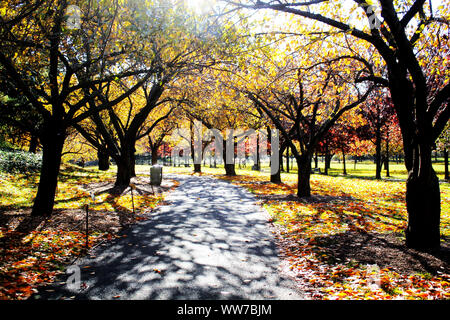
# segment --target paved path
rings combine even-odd
[[[39,293],[40,299],[57,299],[74,296],[79,299],[111,299],[115,298],[127,299],[302,299],[301,295],[295,291],[292,281],[280,275],[278,267],[280,262],[277,256],[277,250],[267,224],[267,213],[256,204],[254,196],[245,190],[227,182],[207,177],[177,175],[171,177],[180,181],[180,186],[166,197],[170,204],[161,207],[152,213],[152,218],[133,226],[125,232],[126,236],[116,240],[106,246],[96,248],[93,253],[94,257],[80,260],[81,280],[85,285],[79,290],[71,291],[65,286],[52,286],[53,293],[47,289]]]

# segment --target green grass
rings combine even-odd
[[[375,164],[371,161],[358,162],[355,169],[354,161],[347,160],[346,165],[347,177],[352,178],[352,177],[370,179],[375,179]],[[406,180],[407,176],[407,172],[403,163],[389,162],[390,172],[390,177],[386,177],[386,171],[382,169],[382,179],[399,179]],[[331,176],[343,176],[343,166],[342,162],[332,161],[328,173]],[[172,173],[190,173],[194,170],[192,165],[189,167],[165,167],[163,172]],[[444,180],[444,161],[433,163],[433,167],[440,180]],[[202,172],[210,174],[220,174],[224,172],[223,165],[218,165],[217,168],[211,168],[207,165],[202,167]],[[252,171],[251,169],[251,165],[247,165],[247,167],[239,169],[238,165],[236,165],[236,170],[237,174],[245,174]],[[297,174],[297,167],[294,160],[290,162],[291,167],[288,175]],[[149,172],[150,165],[138,165],[136,167],[138,171]],[[324,163],[319,160],[319,169],[322,174],[324,171]],[[262,167],[263,171],[268,171],[269,169],[268,165],[263,165]],[[288,173],[284,172],[282,176]]]
[[[350,176],[369,178],[375,178],[375,171],[376,167],[374,163],[370,161],[358,162],[356,165],[356,170],[353,161],[347,161],[346,165],[347,173]],[[400,163],[390,162],[389,165],[390,177],[386,177],[386,171],[384,170],[381,171],[382,178],[399,179],[406,180],[407,176],[407,172],[404,164]],[[343,175],[343,164],[336,161],[332,161],[330,166],[329,173],[331,175]],[[433,163],[433,167],[440,180],[444,179],[444,162],[436,162],[438,163]],[[320,162],[319,167],[322,173],[324,170],[324,164]]]
[[[383,173],[381,181],[375,180],[375,165],[370,162],[364,162],[358,163],[356,169],[352,166],[348,166],[347,170],[348,174],[344,176],[341,169],[342,163],[332,162],[328,177],[322,174],[311,174],[312,193],[321,192],[324,185],[328,185],[328,191],[332,193],[333,189],[338,189],[343,185],[363,185],[367,189],[363,189],[362,193],[383,192],[386,190],[401,188],[401,192],[396,197],[377,199],[377,203],[387,208],[400,204],[404,207],[404,196],[400,194],[404,194],[406,186],[402,180],[406,179],[407,173],[403,164],[390,163],[392,173],[390,178],[386,178]],[[450,228],[448,224],[450,217],[450,183],[441,180],[440,188],[441,196],[441,219],[447,236],[450,236]],[[263,166],[261,171],[253,171],[250,166],[240,169],[236,165],[236,172],[238,176],[245,176],[263,181],[269,181],[270,177],[270,171],[267,166]],[[163,168],[163,176],[170,173],[193,174],[193,166],[187,167],[170,167],[168,166]],[[290,185],[294,185],[297,181],[297,170],[295,166],[289,173],[283,172],[281,178],[283,182]],[[222,164],[215,168],[210,168],[209,165],[202,167],[202,173],[223,176],[225,172]],[[440,177],[443,178],[443,163],[434,164],[435,169]],[[137,172],[149,172],[151,166],[145,165],[141,165],[136,167]],[[323,163],[320,163],[321,172],[323,172]]]
[[[78,208],[83,206],[86,196],[85,192],[82,191],[81,186],[87,183],[104,181],[113,179],[114,171],[103,172],[93,168],[82,168],[70,165],[63,165],[58,178],[58,186],[55,199],[55,209],[66,207]],[[15,174],[0,172],[0,178],[3,182],[0,186],[0,209],[6,209],[10,208],[21,209],[31,208],[36,194],[39,181],[39,173],[27,174],[16,173]]]

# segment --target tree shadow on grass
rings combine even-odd
[[[300,198],[295,194],[257,194],[257,197],[262,200],[267,201],[293,202],[305,204],[322,203],[336,203],[355,200],[349,195],[336,196],[320,195],[314,194],[309,197],[304,197]]]
[[[440,250],[428,252],[423,252],[406,247],[402,238],[397,234],[391,233],[381,234],[372,232],[352,231],[348,231],[344,233],[314,238],[316,245],[335,261],[350,262],[356,262],[362,264],[376,264],[381,268],[390,268],[395,271],[406,273],[429,273],[435,275],[439,272],[449,273],[450,269],[450,245],[447,243],[443,243]]]

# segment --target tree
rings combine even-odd
[[[345,32],[375,48],[387,70],[387,77],[375,72],[359,80],[370,80],[389,88],[402,133],[406,168],[408,172],[406,199],[408,215],[408,225],[405,232],[407,246],[422,249],[436,248],[440,246],[440,199],[439,182],[432,166],[431,156],[434,143],[443,130],[450,116],[450,85],[442,76],[438,89],[430,90],[424,65],[427,58],[418,48],[427,42],[435,46],[441,47],[443,34],[448,27],[449,6],[445,4],[439,12],[435,11],[430,2],[419,0],[404,2],[389,0],[378,0],[378,7],[364,0],[354,0],[354,7],[344,7],[341,1],[307,1],[303,2],[273,1],[265,2],[259,1],[225,1],[243,8],[258,9],[270,9],[313,20],[330,27],[330,31],[334,30]],[[349,25],[349,13],[362,9],[366,23],[359,28]],[[377,13],[378,9],[381,13],[381,18]],[[368,63],[369,68],[374,64]]]
[[[246,87],[239,89],[263,111],[280,132],[295,157],[298,167],[298,185],[297,196],[302,197],[309,197],[311,193],[310,180],[312,156],[318,144],[343,114],[356,107],[366,99],[372,88],[363,88],[356,85],[351,73],[343,72],[348,68],[354,70],[356,74],[363,71],[365,67],[354,60],[328,51],[327,57],[313,56],[299,58],[291,63],[262,60],[262,64],[256,67],[263,70],[267,80],[265,84],[258,86],[253,81],[248,83]],[[256,71],[248,70],[248,74],[256,74]],[[298,142],[298,147],[294,142]],[[262,77],[261,73],[257,76]]]
[[[363,105],[363,107],[359,111],[362,117],[366,121],[366,125],[358,127],[359,138],[371,141],[375,146],[376,179],[381,179],[382,161],[382,145],[383,141],[389,142],[389,133],[392,128],[390,125],[394,125],[395,112],[393,106],[387,93],[378,90],[371,95],[371,96]]]
[[[340,153],[342,157],[343,165],[343,174],[346,175],[347,173],[346,160],[346,156],[352,151],[352,146],[356,140],[356,132],[355,128],[354,119],[355,115],[350,115],[351,111],[343,116],[344,119],[340,119],[329,131],[326,135],[324,139],[328,153]],[[326,174],[329,167],[329,156],[327,157],[326,150],[325,155],[326,159],[327,158],[328,166],[326,164]]]
[[[99,114],[94,114],[89,121],[84,124],[76,124],[74,125],[81,134],[101,153],[109,156],[114,159],[117,165],[117,172],[115,185],[122,188],[129,185],[131,177],[135,176],[135,147],[136,141],[144,137],[144,135],[139,135],[139,132],[146,121],[150,112],[160,105],[159,100],[163,92],[163,88],[153,83],[151,89],[143,88],[145,97],[144,99],[138,94],[132,95],[125,101],[115,107],[103,112]],[[108,101],[106,96],[102,97]]]
[[[101,1],[94,5],[92,1],[82,1],[78,3],[82,13],[79,29],[71,29],[66,22],[67,0],[41,1],[27,1],[15,0],[3,4],[0,25],[1,48],[0,53],[0,70],[2,77],[13,85],[17,95],[21,95],[43,119],[42,129],[39,133],[39,138],[42,145],[43,159],[38,189],[31,215],[50,215],[53,208],[62,152],[68,128],[90,117],[97,112],[111,107],[125,99],[134,92],[152,75],[151,68],[138,59],[139,49],[132,49],[135,45],[131,32],[127,36],[125,23],[134,20],[125,6],[121,6],[115,1]],[[105,88],[104,85],[111,82],[126,79],[130,80],[130,89],[111,100],[98,103],[95,108],[88,108],[89,103],[98,98]],[[122,17],[119,28],[118,16]]]
[[[128,97],[117,109],[111,108],[101,116],[95,114],[90,118],[95,124],[95,131],[89,132],[77,124],[77,128],[87,139],[104,153],[108,154],[116,161],[118,168],[116,186],[128,186],[131,178],[134,174],[134,157],[136,141],[148,135],[162,120],[166,119],[176,106],[171,107],[163,113],[166,104],[178,104],[190,102],[185,98],[193,86],[185,78],[200,78],[203,71],[215,64],[215,57],[223,48],[226,43],[227,37],[226,32],[218,32],[219,22],[206,15],[198,16],[187,10],[182,3],[165,0],[160,0],[158,4],[152,5],[145,4],[137,5],[136,12],[140,15],[132,24],[136,41],[145,46],[145,55],[142,60],[153,67],[151,76],[140,89]],[[117,85],[111,86],[111,90],[101,96],[100,102],[112,99],[108,96],[118,90],[128,89],[128,84],[122,81]],[[151,113],[161,115],[154,119],[154,123],[148,125],[148,118]],[[95,143],[95,135],[101,136],[104,143]],[[92,104],[96,107],[95,100]],[[152,147],[157,149],[157,144]]]
[[[23,148],[28,144],[28,152],[36,153],[39,146],[39,133],[42,129],[42,117],[27,101],[24,97],[17,95],[17,91],[6,81],[0,83],[2,90],[0,93],[0,99],[1,103],[0,110],[0,120],[5,126],[3,129],[3,134],[9,137],[13,144]]]
[[[202,136],[206,136],[200,147],[202,154],[197,156],[200,160],[206,147],[214,141],[214,148],[217,153],[222,155],[224,166],[226,176],[236,176],[235,163],[238,142],[244,138],[238,131],[240,128],[244,130],[250,127],[259,128],[256,124],[258,118],[250,114],[254,106],[246,97],[233,90],[233,86],[229,83],[233,83],[236,76],[236,67],[223,61],[223,65],[203,72],[201,79],[197,79],[191,83],[196,83],[197,90],[191,88],[187,97],[192,103],[184,110],[188,119],[199,121],[209,132],[209,137],[199,127]],[[220,142],[216,141],[217,137],[213,133],[221,135]],[[233,155],[227,154],[229,149],[234,150]],[[222,149],[220,152],[216,149],[220,143]],[[234,146],[234,148],[227,148],[228,145]],[[222,55],[227,57],[229,53]],[[188,77],[186,81],[191,81]]]
[[[157,164],[159,153],[159,149],[166,144],[165,139],[169,137],[173,132],[177,125],[177,123],[181,118],[179,110],[175,109],[170,109],[164,113],[160,113],[156,115],[150,115],[150,119],[144,128],[146,130],[144,136],[148,136],[148,149],[151,154],[151,161],[152,165]],[[167,154],[163,151],[162,155],[164,158]]]

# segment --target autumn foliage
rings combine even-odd
[[[407,266],[407,260],[417,258],[418,252],[411,251],[406,255],[400,241],[407,221],[407,213],[403,201],[405,194],[405,186],[402,182],[383,181],[316,175],[312,175],[312,188],[315,194],[311,199],[299,200],[292,197],[296,190],[295,175],[282,175],[287,182],[283,184],[268,183],[263,174],[252,173],[233,178],[222,178],[247,188],[256,194],[270,214],[282,254],[286,263],[285,267],[297,280],[300,286],[314,299],[450,299],[450,274],[439,268],[432,274],[422,268]],[[442,238],[447,239],[450,235],[450,208],[448,204],[449,191],[446,187],[442,193]],[[427,256],[421,258],[428,259],[433,257]]]
[[[68,166],[63,171],[64,179],[59,185],[58,193],[56,197],[55,214],[47,218],[30,218],[29,214],[32,194],[37,182],[37,176],[15,175],[0,173],[1,179],[5,182],[0,189],[2,196],[0,238],[0,299],[25,299],[35,292],[38,286],[54,281],[56,276],[64,272],[66,266],[85,254],[86,250],[85,205],[89,205],[89,248],[117,237],[119,232],[128,225],[148,218],[148,213],[164,202],[163,194],[156,187],[153,195],[150,187],[147,192],[148,179],[142,178],[134,181],[137,187],[132,197],[130,188],[119,194],[111,193],[109,189],[113,187],[113,174],[89,170],[83,170]],[[97,194],[94,201],[91,196],[92,193]]]

